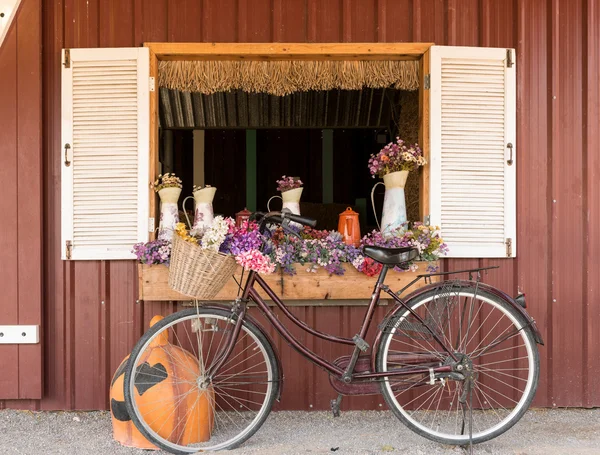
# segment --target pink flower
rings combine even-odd
[[[245,268],[263,274],[269,274],[274,272],[276,266],[269,257],[263,254],[258,249],[253,249],[239,254],[236,258],[236,262]]]

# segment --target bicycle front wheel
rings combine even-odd
[[[175,454],[184,454],[235,448],[254,434],[266,419],[278,392],[279,376],[278,365],[272,347],[259,328],[247,320],[243,321],[241,330],[232,351],[216,373],[212,375],[212,368],[225,351],[237,319],[230,311],[202,307],[187,309],[171,315],[154,324],[137,343],[130,357],[124,376],[124,393],[127,410],[131,419],[140,432],[157,447]]]
[[[407,304],[452,351],[462,364],[453,374],[422,374],[388,377],[381,383],[382,392],[387,403],[397,417],[412,430],[429,439],[446,444],[467,445],[471,431],[474,444],[487,441],[505,432],[519,420],[530,405],[537,387],[539,375],[539,356],[532,330],[519,312],[508,303],[493,294],[462,285],[454,286],[450,284],[411,299]],[[441,347],[432,334],[405,308],[385,323],[380,341],[377,360],[378,371],[386,372],[401,368],[448,365],[457,364]],[[471,381],[465,381],[465,372],[472,372]]]

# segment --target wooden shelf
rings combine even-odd
[[[341,276],[331,275],[324,269],[320,268],[315,272],[307,272],[308,266],[296,265],[297,274],[293,276],[283,274],[279,272],[271,275],[262,276],[269,285],[282,299],[291,300],[361,300],[370,299],[376,279],[359,272],[350,264],[344,264],[345,274]],[[168,286],[168,268],[163,265],[150,265],[138,264],[139,280],[139,299],[147,301],[189,301],[190,297],[177,293]],[[400,290],[419,274],[425,273],[428,264],[424,262],[418,262],[419,268],[417,272],[402,272],[390,271],[387,276],[386,283],[392,290]],[[233,277],[213,300],[220,301],[234,300],[238,294],[238,287]],[[422,280],[412,285],[411,290],[421,287],[426,283]],[[237,269],[235,277],[239,279],[241,272],[241,268]]]

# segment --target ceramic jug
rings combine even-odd
[[[342,235],[344,242],[348,245],[359,246],[361,237],[360,234],[359,215],[357,212],[353,211],[351,207],[347,207],[345,211],[339,214],[338,232]]]
[[[408,175],[408,171],[396,171],[383,176],[383,182],[379,182],[374,185],[371,194],[371,200],[374,214],[380,230],[384,236],[390,235],[395,230],[403,226],[407,221],[406,206],[404,189]],[[374,202],[374,191],[378,184],[385,184],[385,191],[381,225],[378,220]]]
[[[303,189],[302,187],[281,192],[281,196],[276,195],[270,198],[267,203],[267,209],[270,213],[270,204],[273,199],[278,198],[282,199],[282,209],[286,208],[290,210],[293,214],[300,215],[300,200]]]
[[[160,199],[160,221],[158,238],[162,240],[172,241],[175,226],[179,221],[178,204],[178,200],[181,192],[181,188],[175,187],[168,187],[157,191]]]
[[[194,220],[191,230],[196,231],[200,231],[210,227],[214,218],[213,201],[217,188],[215,187],[205,187],[194,192],[193,196],[189,196],[184,199],[183,206],[184,212],[187,218],[187,213],[185,209],[185,204],[188,199],[194,199],[195,203]]]

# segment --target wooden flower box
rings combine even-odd
[[[320,268],[315,272],[307,272],[308,266],[296,265],[297,274],[293,276],[280,273],[262,276],[269,285],[282,299],[298,301],[307,300],[325,301],[330,300],[368,300],[371,296],[376,277],[369,277],[359,272],[350,264],[344,264],[345,274],[341,276],[331,275],[324,269]],[[138,264],[139,280],[139,299],[147,301],[187,301],[191,298],[173,291],[168,284],[168,268],[163,265],[150,265]],[[414,279],[417,275],[426,273],[427,262],[418,263],[419,267],[418,272],[402,272],[390,271],[387,276],[386,283],[393,290],[400,290]],[[213,300],[220,301],[234,300],[238,294],[238,287],[233,277]],[[424,285],[424,281],[420,280],[411,287],[411,291]],[[238,281],[242,270],[238,268],[235,275]]]

